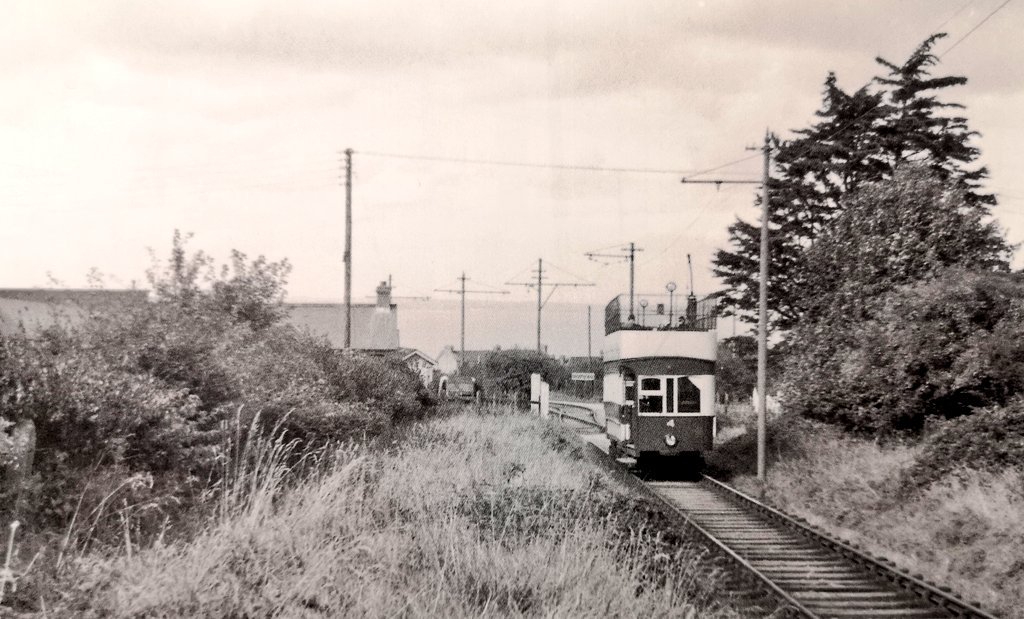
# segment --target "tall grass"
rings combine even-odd
[[[749,474],[735,479],[736,485],[752,494],[764,490],[766,500],[870,551],[893,560],[900,567],[953,588],[969,600],[976,600],[1008,617],[1024,617],[1024,528],[1024,472],[1012,469],[995,476],[964,469],[920,490],[908,483],[906,474],[919,454],[921,447],[897,444],[887,445],[850,437],[821,424],[808,424],[802,437],[793,432],[787,438],[799,442],[769,468],[767,484],[763,487]]]
[[[683,546],[671,543],[650,527],[649,516],[605,472],[581,459],[541,422],[504,410],[500,413],[465,413],[414,425],[400,442],[352,445],[317,455],[319,466],[307,466],[303,481],[290,481],[297,454],[282,441],[255,443],[222,489],[223,504],[207,530],[191,541],[158,545],[117,557],[80,556],[74,575],[59,583],[67,593],[47,592],[42,597],[51,612],[108,616],[634,616],[731,617],[735,613],[714,603],[714,579]]]

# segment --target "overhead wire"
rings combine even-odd
[[[565,164],[486,159],[462,158],[430,155],[408,154],[373,151],[354,151],[358,154],[375,157],[462,164],[530,168],[575,171],[625,173],[658,174],[666,174],[677,175],[690,173],[688,171],[679,169],[630,167],[613,167],[579,164]]]
[[[976,2],[978,0],[968,0],[954,13],[944,21],[933,29],[933,31],[938,31],[958,16],[965,10]]]
[[[584,283],[587,282],[587,279],[569,271],[568,270],[553,263],[549,261],[547,263],[548,268],[552,268],[557,271],[574,278],[580,280],[580,283]]]
[[[961,43],[969,37],[982,26],[992,17],[1010,3],[1013,0],[1005,0],[989,13],[979,22],[965,34],[954,42],[954,43],[941,54],[937,56],[941,59],[947,55]]]

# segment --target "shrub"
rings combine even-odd
[[[55,355],[45,347],[24,340],[10,338],[0,342],[0,418],[10,421],[32,420],[36,429],[35,480],[32,504],[37,517],[46,522],[67,522],[76,508],[76,500],[99,468],[117,468],[129,476],[135,472],[158,473],[174,471],[177,476],[209,475],[216,457],[218,412],[201,411],[198,400],[186,390],[173,388],[152,375],[132,374],[111,366],[92,351],[72,348]]]
[[[932,280],[901,287],[877,301],[872,319],[858,322],[834,316],[798,328],[791,339],[791,353],[783,389],[786,406],[809,417],[840,424],[848,429],[875,434],[919,433],[929,418],[952,418],[970,413],[976,408],[1002,404],[1024,388],[1024,282],[1020,275],[949,270]]]
[[[1024,399],[1017,398],[1005,406],[990,407],[976,412],[968,417],[938,423],[936,428],[923,442],[923,451],[908,472],[907,480],[917,486],[924,486],[943,478],[952,472],[968,468],[991,473],[1000,473],[1008,469],[1024,470]]]
[[[280,432],[301,447],[382,433],[394,420],[420,416],[431,400],[415,373],[398,361],[334,352],[327,343],[277,323],[287,262],[269,263],[261,257],[247,265],[244,254],[233,253],[233,269],[223,269],[219,280],[211,274],[204,288],[199,278],[212,264],[201,252],[190,256],[177,232],[169,267],[150,271],[155,300],[124,304],[109,313],[94,310],[77,328],[53,328],[38,339],[0,338],[0,463],[8,452],[7,430],[11,424],[29,418],[38,432],[34,479],[21,494],[35,514],[21,514],[38,524],[64,527],[80,514],[102,513],[112,496],[135,503],[119,506],[122,511],[141,506],[155,514],[174,502],[185,510],[202,488],[217,481],[226,447],[235,437],[228,422],[232,419],[246,427],[259,415],[263,431]],[[159,519],[145,526],[160,527]]]
[[[488,354],[484,362],[485,380],[488,386],[505,393],[517,393],[523,396],[529,396],[531,375],[538,372],[545,381],[553,385],[558,385],[565,381],[568,372],[564,366],[555,359],[539,352],[516,349],[510,350],[495,350]]]

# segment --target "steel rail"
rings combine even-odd
[[[760,520],[763,524],[747,524],[746,534],[772,535],[790,531],[790,539],[804,539],[810,546],[801,544],[789,549],[782,538],[767,552],[789,554],[816,547],[825,552],[819,560],[826,570],[842,570],[861,575],[866,583],[876,582],[879,587],[872,589],[837,589],[830,593],[862,595],[861,602],[878,595],[880,606],[855,606],[845,609],[853,616],[871,616],[872,608],[882,614],[912,616],[927,612],[926,607],[951,616],[985,619],[997,619],[975,602],[969,603],[953,594],[950,589],[927,581],[922,577],[897,568],[890,560],[868,554],[849,541],[836,538],[812,526],[804,520],[791,516],[704,474],[702,482],[691,486],[686,491],[702,490],[708,497],[716,495],[736,512],[732,517],[743,516]],[[753,562],[765,563],[766,557],[743,557],[744,547],[756,542],[750,539],[730,540],[728,532],[721,537],[698,521],[699,516],[689,512],[685,504],[665,494],[658,482],[648,483],[636,475],[628,474],[631,484],[664,506],[668,512],[681,519],[683,525],[707,541],[705,545],[737,566],[737,576],[744,576],[781,604],[780,609],[804,617],[827,617],[836,611],[827,609],[830,605],[842,607],[841,597],[830,602],[828,597],[817,598],[786,590],[786,568],[779,574],[764,573]],[[713,522],[719,509],[705,504],[696,511],[704,510],[712,529],[723,527],[735,531],[737,525],[726,518],[717,523]],[[563,410],[554,410],[556,415],[597,427],[594,419],[582,419]],[[588,405],[566,402],[552,402],[553,407],[590,409]],[[802,568],[811,583],[817,567]],[[886,602],[899,604],[900,598],[912,606],[886,606]],[[683,489],[679,486],[663,485],[671,493]],[[769,572],[779,572],[781,568],[765,565]],[[584,441],[598,452],[603,453],[595,444]],[[780,583],[772,579],[778,575],[783,576]],[[815,559],[807,558],[804,563],[814,563]],[[829,590],[821,588],[820,593],[829,594]]]
[[[557,415],[561,418],[568,418],[578,422],[586,424],[603,430],[603,426],[599,424],[593,419],[591,410],[588,404],[563,401],[548,402],[552,408],[551,412]],[[558,409],[560,408],[574,408],[586,410],[592,417],[588,419],[579,417]]]
[[[747,575],[751,575],[757,580],[759,584],[789,607],[788,610],[797,611],[801,616],[816,619],[820,616],[807,608],[757,568],[710,532],[699,524],[682,508],[660,493],[653,487],[636,478],[651,495],[685,521],[686,526],[699,533],[718,550],[743,569]]]
[[[848,541],[839,539],[814,528],[804,521],[793,517],[707,475],[703,475],[703,479],[728,496],[752,507],[761,513],[849,560],[894,583],[902,589],[918,595],[928,602],[961,617],[976,617],[980,619],[997,619],[994,615],[954,595],[948,589],[927,581],[918,575],[913,575],[898,568],[888,559],[873,556],[857,548]]]

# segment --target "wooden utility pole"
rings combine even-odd
[[[757,414],[758,444],[757,467],[758,480],[764,481],[766,474],[766,419],[767,385],[767,297],[769,246],[769,177],[771,152],[770,133],[766,131],[763,148],[762,203],[762,214],[760,244],[759,314],[757,387],[758,391]]]
[[[344,258],[345,268],[345,287],[344,296],[346,320],[345,325],[345,348],[350,349],[352,344],[351,335],[352,309],[351,305],[352,271],[352,157],[353,151],[350,147],[344,151],[346,170],[345,179],[346,197]]]
[[[616,253],[612,254],[602,253],[597,253],[600,251],[586,252],[584,255],[593,260],[597,258],[606,258],[620,260],[627,260],[629,263],[629,318],[635,320],[635,306],[634,302],[635,296],[635,252],[644,251],[640,248],[636,247],[634,242],[630,242],[627,247],[622,248],[623,253]]]
[[[546,282],[551,289],[546,300],[543,296],[542,290],[545,282],[543,272],[543,260],[539,257],[538,264],[536,282],[523,283],[515,282],[506,282],[506,285],[511,285],[531,287],[536,286],[537,292],[537,352],[543,354],[542,341],[542,310],[555,291],[559,286],[566,287],[590,287],[596,285],[592,283]]]
[[[467,278],[464,271],[458,279],[461,284],[459,290],[451,289],[436,289],[437,292],[457,293],[461,296],[460,341],[460,352],[459,363],[460,369],[465,365],[465,346],[466,302],[466,294],[509,294],[509,291],[502,291],[466,290],[466,284]]]
[[[541,299],[543,282],[543,273],[542,258],[538,258],[537,283],[537,292],[538,296],[537,315],[537,353],[543,353],[541,339],[542,339],[541,332],[542,334],[541,325],[543,304]]]
[[[592,356],[592,331],[591,306],[588,305],[587,310],[587,332],[588,336],[587,341],[588,361]]]
[[[757,471],[758,479],[762,481],[766,480],[766,416],[767,394],[767,299],[769,248],[769,232],[770,194],[769,189],[771,154],[771,132],[766,130],[763,146],[759,149],[763,151],[763,171],[761,180],[692,180],[684,178],[681,182],[686,183],[713,184],[717,185],[728,184],[760,184],[762,189],[761,199],[762,203],[759,266],[758,363],[757,372]]]

